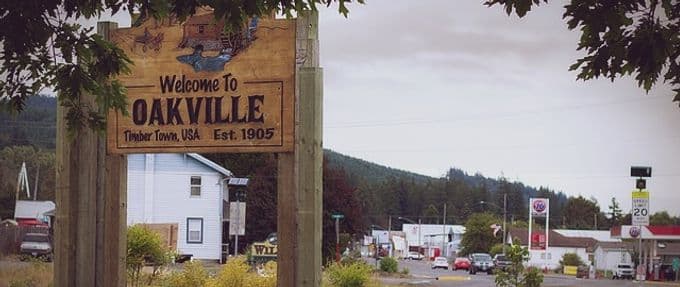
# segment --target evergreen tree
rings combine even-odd
[[[615,197],[613,197],[610,205],[608,206],[609,210],[609,214],[610,218],[609,217],[610,222],[610,226],[614,226],[621,225],[622,213],[622,211],[619,206],[619,203],[617,202]]]

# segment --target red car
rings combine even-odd
[[[470,262],[468,258],[460,257],[458,259],[457,257],[452,265],[452,271],[464,269],[465,270],[469,270],[470,266]]]

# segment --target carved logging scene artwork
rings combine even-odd
[[[172,17],[161,22],[154,20],[138,21],[130,28],[113,30],[111,37],[126,53],[134,63],[130,74],[118,77],[128,90],[128,115],[113,112],[109,114],[107,132],[109,153],[173,152],[283,152],[292,150],[294,133],[294,79],[296,59],[295,20],[251,18],[240,28],[224,32],[224,20],[215,19],[211,11],[205,9],[181,22]]]

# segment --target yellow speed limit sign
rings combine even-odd
[[[632,191],[632,221],[631,225],[638,226],[645,226],[649,225],[649,193],[645,190],[640,191]]]

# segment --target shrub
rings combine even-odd
[[[246,258],[241,256],[228,260],[216,277],[209,280],[206,286],[211,287],[276,287],[276,262],[270,261],[263,266],[257,268],[258,272],[251,272],[250,267],[246,262]]]
[[[401,274],[405,275],[409,275],[410,273],[410,269],[406,267],[404,267],[401,272]]]
[[[524,287],[540,287],[543,281],[543,275],[539,269],[535,267],[531,267],[526,270],[526,271],[524,275]]]
[[[184,269],[180,272],[175,272],[171,273],[161,280],[159,285],[165,287],[201,287],[205,286],[208,278],[208,273],[203,267],[201,263],[197,261],[192,261],[184,263]]]
[[[357,262],[345,265],[335,264],[330,265],[326,270],[330,284],[335,287],[361,287],[365,286],[369,283],[372,267],[362,262]]]
[[[583,265],[583,263],[580,257],[575,253],[565,253],[562,257],[562,258],[559,262],[559,263],[561,267],[566,266],[578,266]]]
[[[398,272],[398,262],[392,257],[385,257],[380,260],[380,270],[386,272],[390,273],[394,273]]]
[[[503,245],[502,243],[498,243],[496,244],[495,244],[490,248],[489,253],[492,257],[493,256],[497,254],[502,254],[503,252]]]
[[[134,225],[127,228],[127,247],[126,264],[130,286],[140,286],[142,275],[142,268],[147,264],[153,266],[153,271],[149,279],[147,284],[151,285],[153,280],[159,275],[163,267],[170,263],[172,260],[171,252],[168,247],[163,244],[162,240],[157,233],[141,225]]]

